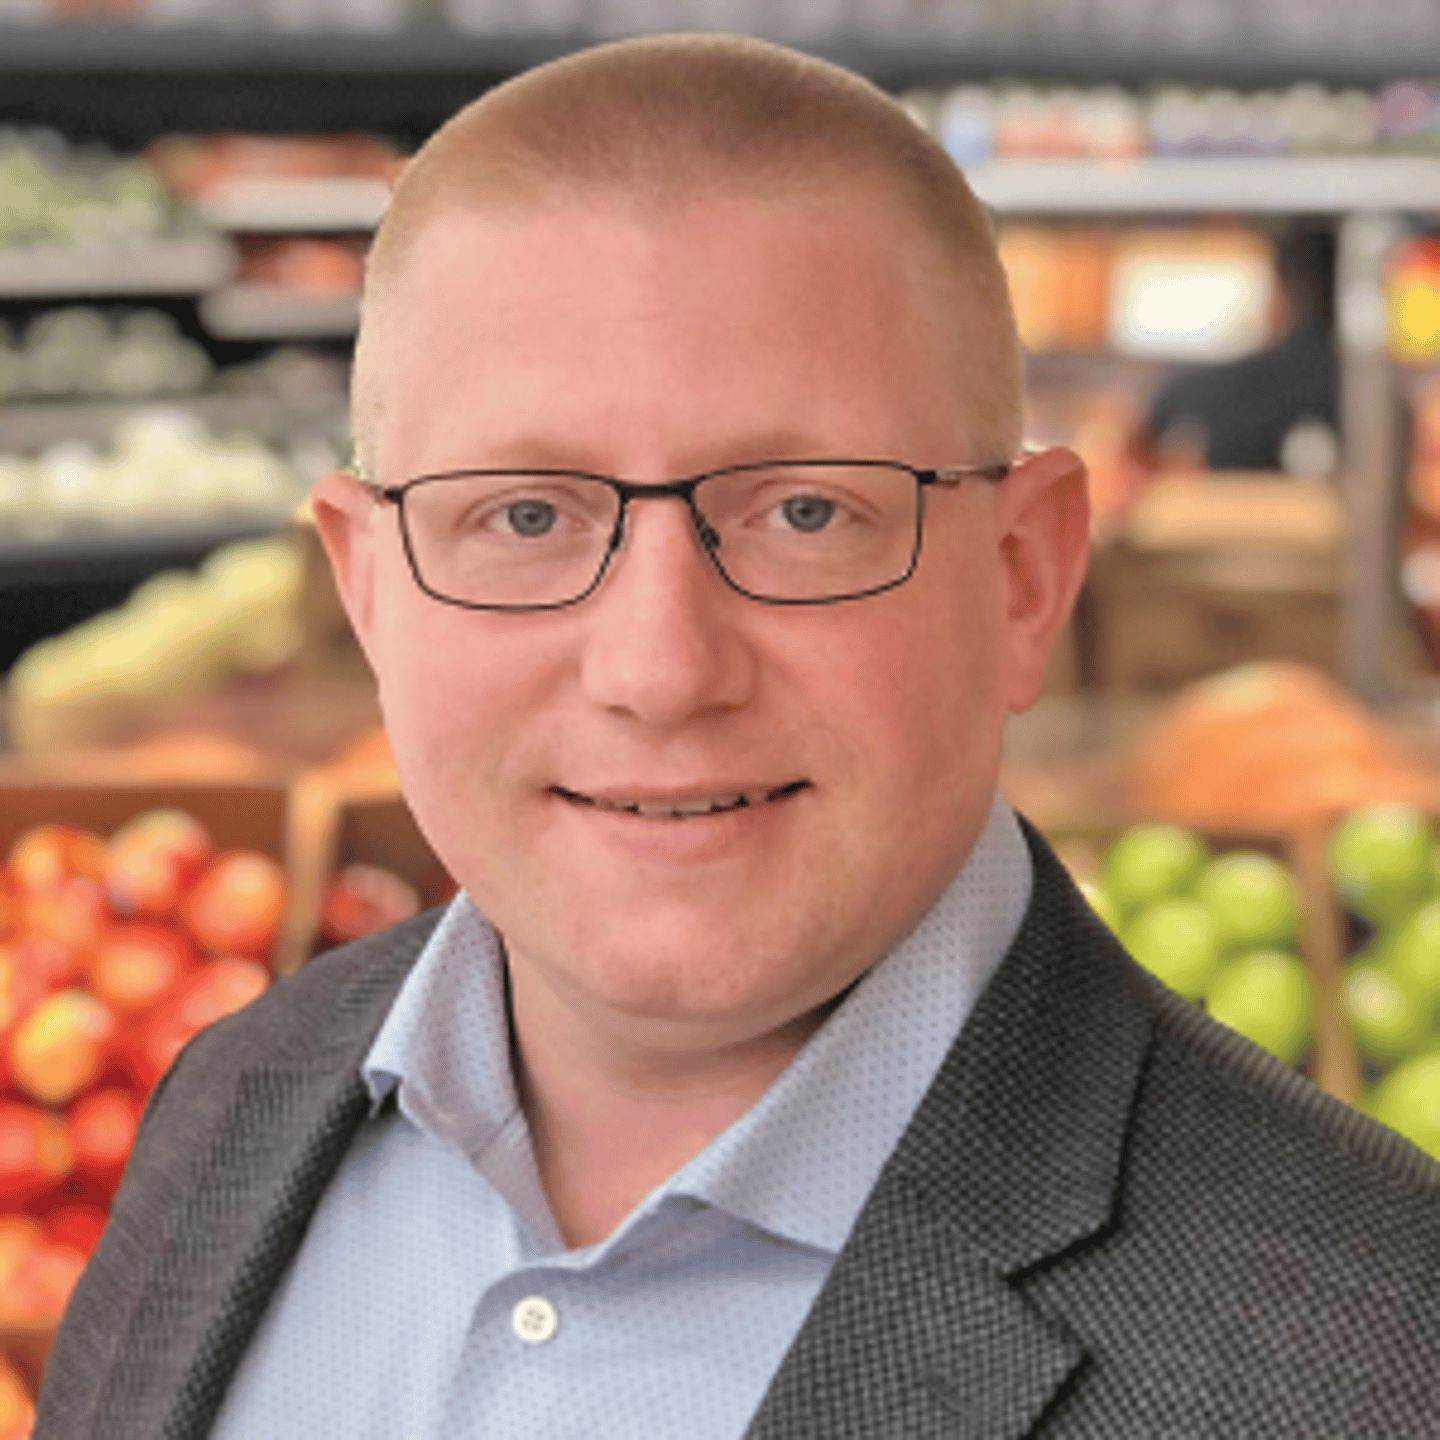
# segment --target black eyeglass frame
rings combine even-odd
[[[669,482],[640,483],[571,468],[469,468],[423,474],[396,486],[382,486],[352,466],[349,473],[379,503],[393,504],[397,509],[402,542],[414,579],[422,592],[443,603],[474,610],[513,613],[558,610],[580,603],[597,590],[623,540],[627,508],[633,499],[680,499],[686,503],[699,544],[724,583],[735,592],[759,603],[784,606],[818,606],[865,598],[899,587],[914,575],[922,548],[925,488],[933,486],[952,490],[971,477],[1000,483],[1031,455],[1026,451],[1014,459],[987,464],[966,464],[924,468],[893,460],[840,458],[756,461],[727,466]],[[694,493],[703,482],[722,476],[777,468],[798,469],[838,466],[907,471],[917,482],[916,530],[909,563],[900,577],[866,589],[834,595],[789,598],[764,595],[746,589],[728,574],[717,552],[720,539],[694,500]],[[542,478],[569,477],[603,483],[618,495],[619,507],[607,546],[590,584],[578,594],[560,601],[518,604],[467,601],[436,591],[426,581],[415,553],[405,510],[406,493],[424,483],[470,477],[507,476]]]

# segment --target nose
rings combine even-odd
[[[753,653],[742,630],[740,606],[753,604],[729,589],[701,549],[687,505],[680,499],[634,500],[627,510],[624,538],[597,592],[584,604],[587,626],[581,665],[581,685],[594,703],[658,729],[672,729],[743,706],[750,696],[755,678]]]

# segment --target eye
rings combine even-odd
[[[549,502],[535,498],[527,498],[512,502],[496,513],[490,522],[523,538],[536,538],[551,533],[558,520],[558,512],[555,506]]]
[[[802,533],[815,533],[827,527],[834,518],[836,507],[835,502],[822,496],[813,494],[797,494],[786,498],[778,508],[785,521],[792,529]]]

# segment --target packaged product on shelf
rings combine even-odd
[[[1287,662],[1253,662],[1190,685],[1166,702],[1136,740],[1129,762],[1130,784],[1139,811],[1191,825],[1284,827],[1316,822],[1321,817],[1372,802],[1393,801],[1440,808],[1440,777],[1418,760],[1364,708],[1331,679],[1311,668]]]

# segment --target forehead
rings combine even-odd
[[[435,214],[416,236],[370,316],[366,363],[375,365],[384,390],[380,448],[413,467],[479,463],[475,445],[540,430],[568,434],[576,445],[595,436],[685,430],[700,449],[780,424],[840,443],[842,433],[903,429],[938,400],[952,423],[964,412],[958,357],[974,349],[981,327],[939,246],[891,198],[859,188],[776,200],[719,192],[660,209],[564,194],[512,207],[453,207]],[[708,452],[695,458],[697,468],[718,459]]]

